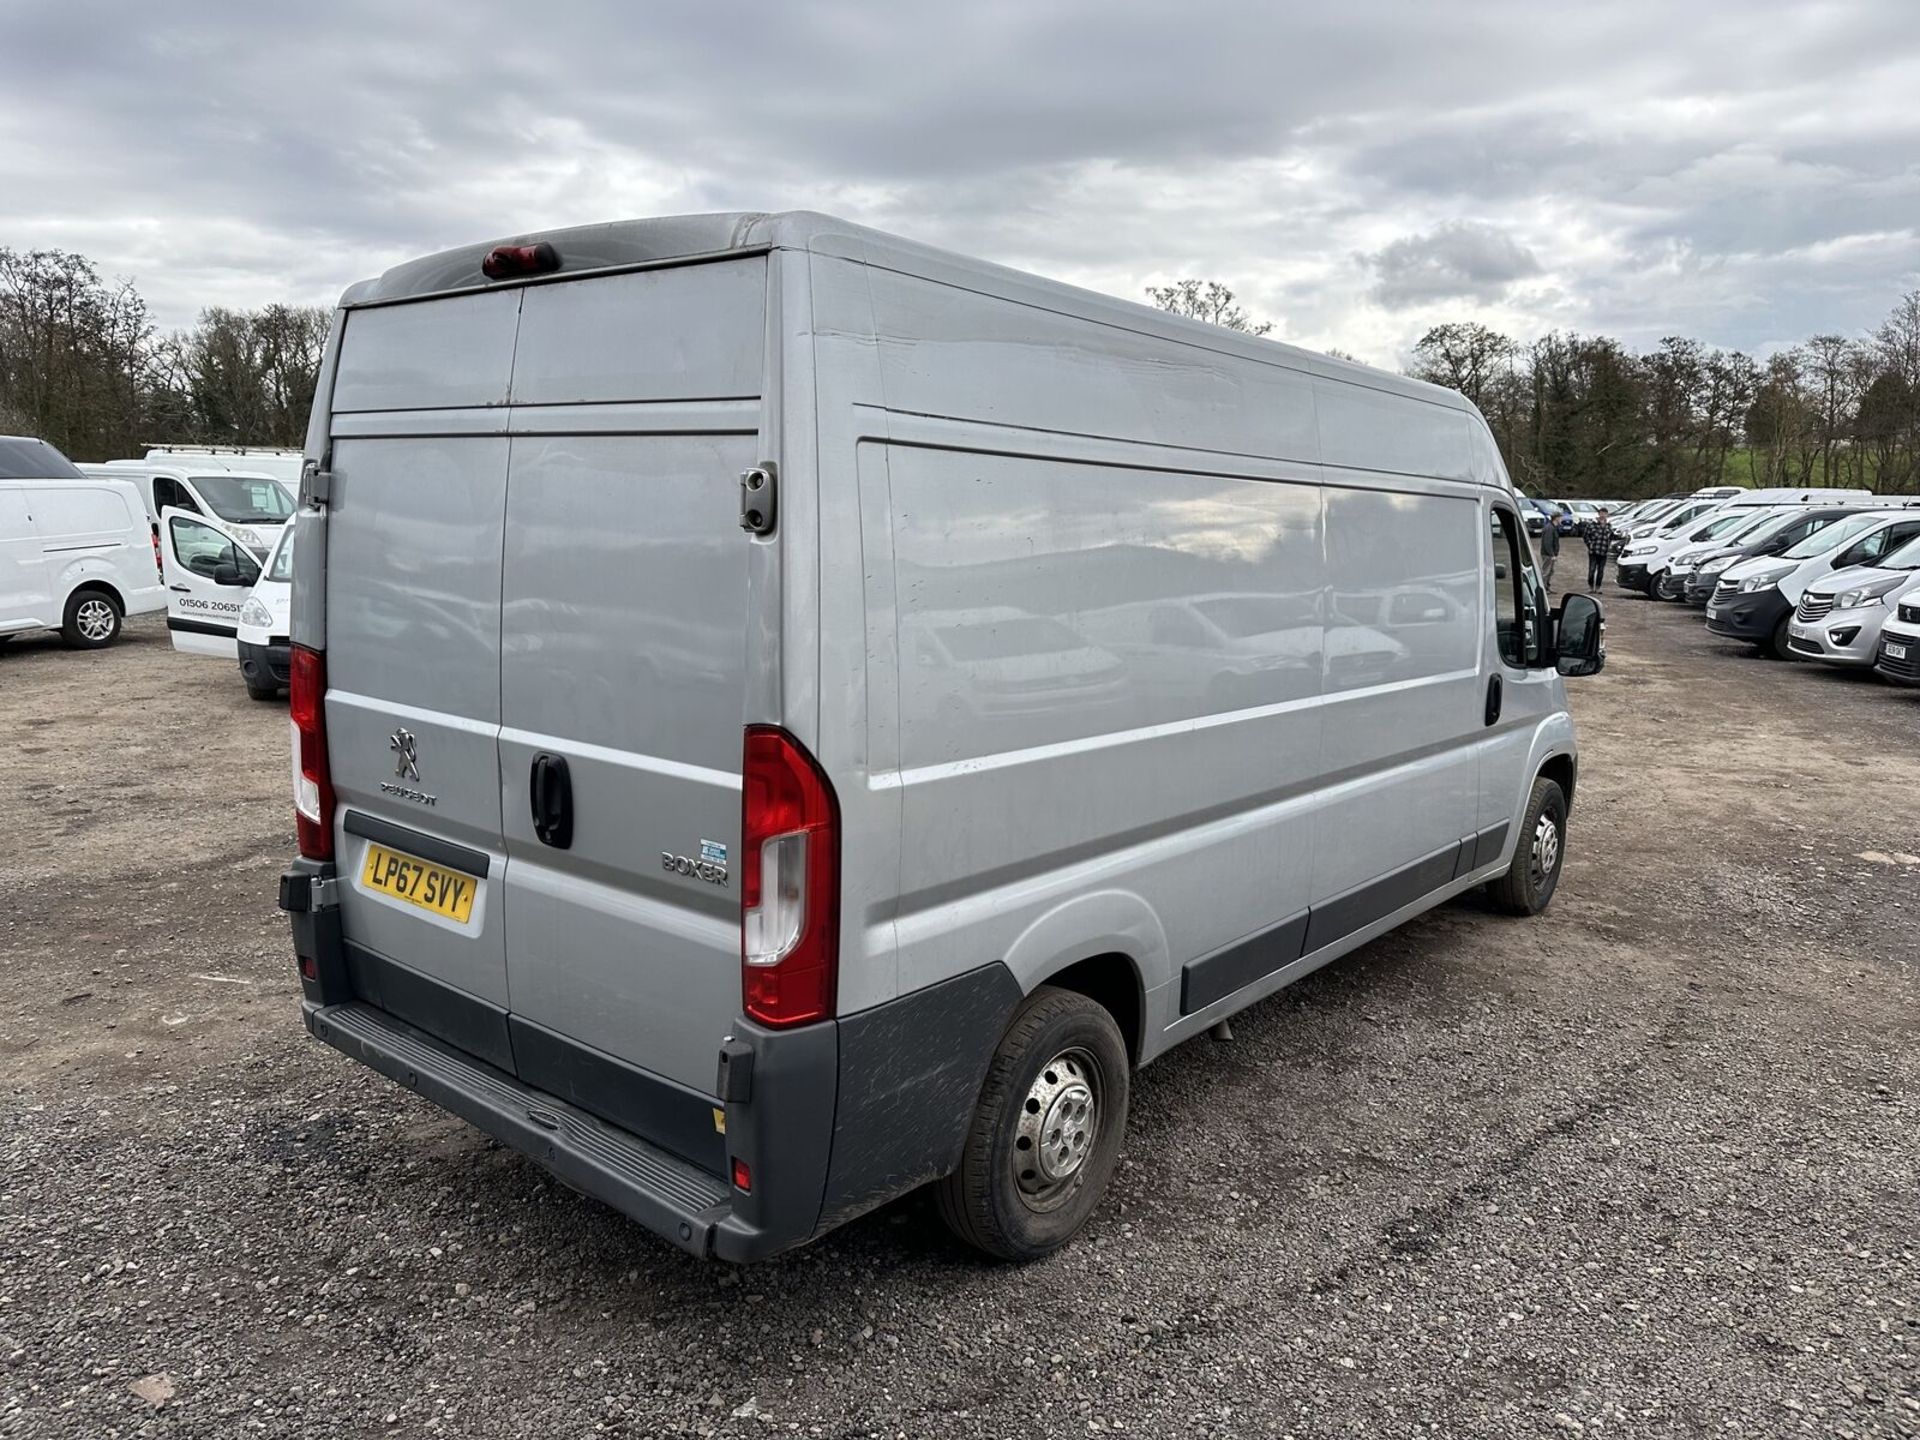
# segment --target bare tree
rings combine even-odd
[[[1147,287],[1146,292],[1154,305],[1163,310],[1220,325],[1226,328],[1256,336],[1264,336],[1272,330],[1272,322],[1255,322],[1238,304],[1234,292],[1220,282],[1186,279],[1165,287]]]

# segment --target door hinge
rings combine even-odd
[[[300,496],[302,503],[320,506],[326,506],[331,500],[332,473],[330,468],[325,468],[323,461],[307,461],[302,468],[300,484]]]
[[[777,473],[775,463],[767,460],[744,472],[740,476],[740,509],[739,522],[742,528],[753,534],[766,535],[774,530],[777,514]]]

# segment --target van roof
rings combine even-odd
[[[782,212],[728,212],[625,220],[524,234],[464,245],[406,262],[350,287],[340,301],[342,309],[382,305],[439,295],[563,281],[590,273],[646,268],[784,248],[844,258],[1008,298],[1026,300],[1087,319],[1179,339],[1184,342],[1404,395],[1478,414],[1460,393],[1355,362],[1343,361],[1279,341],[1265,339],[931,246],[811,211]],[[550,243],[560,255],[560,268],[545,275],[494,282],[481,275],[481,261],[496,246],[540,243]]]
[[[81,467],[91,473],[106,469],[132,474],[191,479],[205,478],[210,479],[232,478],[273,480],[277,483],[283,483],[279,478],[267,472],[235,469],[169,461],[154,461],[138,459],[116,459]]]

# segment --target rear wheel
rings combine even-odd
[[[118,636],[121,625],[121,615],[118,607],[108,595],[98,589],[82,589],[75,592],[67,602],[61,632],[64,642],[71,648],[98,649],[111,644]]]
[[[1509,871],[1487,885],[1495,905],[1507,913],[1520,916],[1534,916],[1545,910],[1554,894],[1564,861],[1567,811],[1564,793],[1555,781],[1541,776],[1534,783]]]
[[[1069,1242],[1099,1204],[1118,1159],[1127,1117],[1130,1076],[1126,1045],[1110,1012],[1093,1000],[1074,992],[1042,985],[1017,1010],[990,1064],[957,1171],[937,1184],[937,1204],[943,1220],[961,1240],[997,1258],[1024,1261],[1042,1257]]]

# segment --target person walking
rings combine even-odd
[[[1600,588],[1609,555],[1621,536],[1610,524],[1608,510],[1600,508],[1594,519],[1580,523],[1578,532],[1587,550],[1588,562],[1587,589],[1592,592]]]
[[[1560,548],[1560,538],[1558,532],[1558,515],[1543,515],[1543,525],[1538,550],[1539,570],[1547,591],[1552,591],[1556,564]]]

